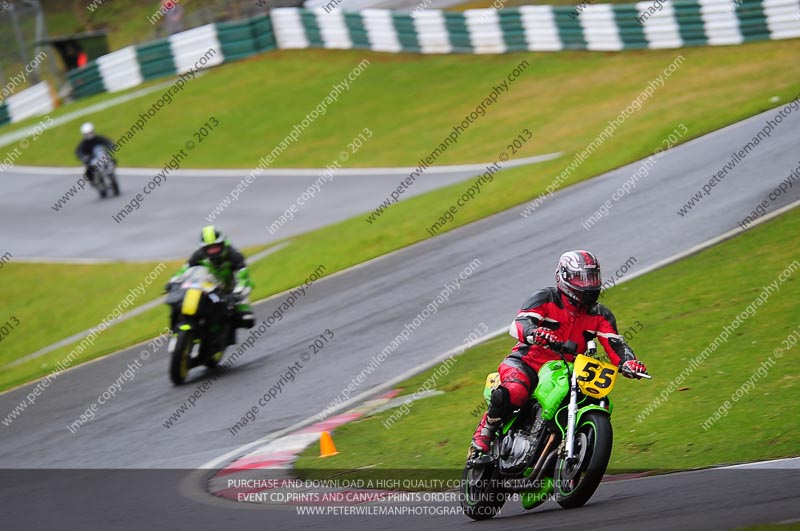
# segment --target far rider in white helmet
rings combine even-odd
[[[114,148],[114,144],[110,139],[104,136],[96,134],[94,126],[91,122],[87,122],[82,125],[80,130],[83,138],[78,145],[75,152],[78,159],[80,159],[86,168],[86,176],[90,182],[94,183],[95,179],[94,168],[91,163],[95,148],[102,145],[110,158]],[[115,195],[119,195],[118,189],[115,189]]]

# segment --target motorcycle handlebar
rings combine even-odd
[[[575,355],[577,352],[577,344],[573,341],[569,340],[565,342],[557,341],[553,341],[548,344],[548,348],[561,355],[567,354],[571,354]]]
[[[550,342],[547,347],[549,348],[563,357],[566,354],[570,354],[574,355],[577,354],[577,344],[571,340],[566,342],[556,341]],[[646,379],[652,379],[652,376],[646,373],[636,372],[635,376]]]

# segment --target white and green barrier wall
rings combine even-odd
[[[733,45],[747,41],[800,37],[800,2],[796,0],[744,0],[738,3],[733,0],[692,0],[668,2],[658,0],[628,4],[592,4],[588,1],[578,7],[535,5],[499,10],[475,9],[462,12],[422,11],[414,15],[370,9],[355,13],[314,11],[286,8],[273,10],[271,15],[278,48],[324,47],[329,48],[367,48],[378,51],[436,53],[502,53],[512,51],[545,51],[578,50],[614,51],[626,49],[665,48],[706,45]]]
[[[426,10],[412,14],[376,9],[351,12],[336,10],[327,13],[322,9],[276,8],[267,15],[240,21],[211,24],[173,35],[168,38],[115,51],[68,73],[76,98],[126,89],[151,79],[183,73],[193,68],[204,68],[275,49],[293,49],[314,47],[336,49],[366,49],[385,52],[440,53],[501,53],[517,51],[541,52],[568,50],[616,51],[630,49],[680,48],[685,46],[734,45],[756,40],[800,38],[800,0],[680,0],[672,2],[652,0],[630,4],[593,4],[588,0],[578,6],[534,5],[502,9],[474,9],[461,12]],[[8,112],[0,108],[0,124]]]
[[[56,100],[47,82],[41,82],[33,86],[9,96],[6,100],[0,102],[0,125],[7,123],[19,122],[33,116],[38,116],[46,114],[52,111],[56,106]]]
[[[151,79],[183,73],[195,68],[207,68],[228,61],[233,61],[276,48],[271,19],[267,15],[240,21],[211,24],[191,29],[154,42],[124,48],[101,57],[81,68],[70,71],[68,75],[75,97],[79,98],[103,92],[114,92],[136,86]]]

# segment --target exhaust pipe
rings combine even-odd
[[[523,479],[509,479],[503,487],[505,491],[515,493],[530,491],[541,487],[540,481],[544,470],[546,470],[553,465],[558,454],[557,450],[553,450],[548,456],[544,464],[534,479],[527,478]]]
[[[550,449],[555,441],[555,434],[551,433],[549,438],[532,472],[528,478],[516,479],[507,479],[502,488],[509,492],[520,492],[529,491],[538,487],[538,483],[543,475],[544,471],[550,468],[557,456],[557,449]]]
[[[549,438],[541,454],[539,459],[533,469],[532,476],[534,471],[536,474],[536,479],[538,480],[544,468],[542,463],[546,456],[548,456],[551,451],[551,446],[555,440],[555,433],[551,433]]]

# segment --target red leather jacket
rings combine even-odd
[[[597,338],[605,350],[612,363],[619,366],[622,362],[637,358],[630,347],[619,333],[614,316],[608,308],[599,303],[587,310],[581,309],[574,305],[553,286],[535,292],[529,296],[510,328],[509,333],[518,340],[510,356],[519,358],[538,372],[542,364],[548,361],[561,359],[558,355],[546,348],[536,345],[529,345],[525,340],[540,326],[548,329],[562,342],[571,340],[577,343],[579,353],[585,351],[587,341]],[[575,358],[567,354],[568,362]]]

